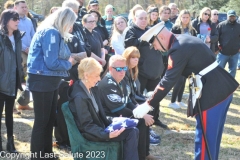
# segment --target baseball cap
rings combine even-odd
[[[229,10],[227,13],[228,16],[237,16],[235,11],[233,10]]]
[[[98,0],[90,0],[89,3],[89,5],[92,5],[99,4]]]

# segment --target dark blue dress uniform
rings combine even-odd
[[[203,121],[207,139],[208,140],[212,159],[218,159],[218,156],[221,139],[227,112],[232,99],[232,93],[237,89],[238,85],[237,81],[228,74],[225,70],[218,66],[203,76],[201,79],[203,86],[201,98],[199,99],[203,117]],[[192,36],[186,35],[180,35],[176,36],[172,35],[170,39],[169,46],[169,51],[168,68],[164,76],[155,90],[153,96],[149,99],[148,103],[155,108],[159,106],[159,103],[171,89],[179,78],[182,76],[187,77],[193,73],[197,74],[204,69],[216,61],[215,57],[212,51],[208,48],[206,44],[202,43],[198,38]],[[200,126],[200,121],[197,107],[195,106],[193,111],[193,115],[197,121],[196,131],[195,146],[195,159],[208,159],[207,151],[206,150],[204,140],[202,137],[202,130]]]

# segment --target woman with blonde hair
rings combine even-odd
[[[143,10],[143,7],[141,5],[137,4],[129,11],[128,22],[128,26],[129,26],[133,25],[133,21],[135,16],[135,14],[137,10]]]
[[[200,12],[200,13],[199,17],[198,17],[192,21],[192,26],[196,29],[197,33],[197,37],[201,38],[211,50],[215,53],[215,45],[218,40],[218,32],[216,28],[216,24],[211,22],[211,9],[207,7],[204,7]]]
[[[31,151],[34,156],[32,159],[39,159],[47,155],[54,154],[52,148],[52,138],[53,126],[55,121],[57,105],[58,95],[58,90],[62,77],[70,76],[67,71],[77,62],[69,55],[71,54],[67,45],[65,42],[69,40],[72,36],[69,32],[77,18],[73,10],[67,7],[65,9],[64,7],[59,9],[45,19],[38,28],[37,31],[33,37],[29,50],[28,59],[28,70],[27,68],[28,77],[27,84],[30,91],[32,92],[35,118],[32,132],[31,143]]]
[[[111,45],[115,52],[115,54],[120,54],[121,56],[125,48],[124,46],[124,42],[127,29],[127,21],[123,16],[119,16],[114,19],[113,30],[111,40]]]
[[[176,20],[176,21],[171,31],[175,34],[188,34],[194,36],[196,36],[197,33],[194,27],[192,26],[191,21],[191,15],[189,11],[187,10],[182,10],[179,14],[177,19]]]
[[[187,10],[182,10],[178,16],[172,29],[171,32],[175,34],[186,34],[194,36],[196,36],[196,32],[195,28],[192,27],[191,22],[191,16],[189,11]],[[172,94],[171,102],[168,106],[174,109],[184,108],[184,109],[188,108],[186,104],[182,102],[183,93],[185,88],[186,78],[182,76],[181,76],[177,82],[174,86]],[[176,101],[177,98],[177,103]]]

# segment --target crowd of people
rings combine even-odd
[[[5,106],[5,113],[7,132],[7,152],[18,154],[14,144],[13,119],[13,113],[19,113],[18,110],[34,110],[34,123],[32,131],[30,152],[34,155],[31,159],[41,159],[47,154],[53,154],[53,146],[52,133],[55,125],[54,133],[56,140],[55,145],[60,149],[70,149],[71,145],[69,140],[67,128],[61,108],[62,103],[69,101],[69,107],[79,130],[83,137],[91,141],[114,142],[123,141],[123,160],[154,160],[161,159],[161,156],[150,154],[150,145],[159,145],[161,141],[160,135],[156,134],[150,126],[155,125],[165,129],[170,129],[160,119],[160,101],[167,95],[171,95],[171,102],[168,107],[175,109],[188,109],[188,116],[196,117],[195,159],[218,159],[219,149],[227,111],[232,99],[232,94],[238,86],[235,77],[238,64],[240,45],[240,24],[237,20],[235,11],[230,9],[227,13],[227,20],[218,22],[218,10],[205,7],[200,11],[199,16],[192,20],[190,11],[184,9],[180,11],[175,3],[158,7],[151,5],[145,9],[139,4],[135,5],[129,12],[128,20],[123,17],[114,15],[115,7],[109,4],[104,9],[104,16],[99,12],[99,0],[89,0],[86,9],[83,5],[85,0],[64,0],[61,6],[52,7],[49,14],[39,26],[28,11],[27,1],[23,0],[6,1],[0,20],[0,108],[2,113]],[[122,128],[109,133],[105,132],[105,128],[111,124],[113,118],[119,116],[138,119],[137,127],[129,129]],[[33,99],[33,108],[28,105],[15,104],[16,99],[23,87],[31,92]],[[191,77],[192,73],[198,75],[190,85],[196,86],[202,84],[199,90],[190,89],[188,105],[183,102],[184,90],[187,78]],[[229,73],[224,70],[226,63],[228,63]],[[210,95],[218,95],[214,100]],[[4,151],[0,142],[0,151]],[[195,96],[201,92],[201,97]],[[69,81],[74,81],[70,86]]]

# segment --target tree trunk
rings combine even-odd
[[[32,5],[31,3],[32,7],[31,9],[34,10],[34,0],[32,0]]]
[[[129,1],[131,0],[127,0],[127,4],[126,13],[128,13],[130,9],[130,2]]]

